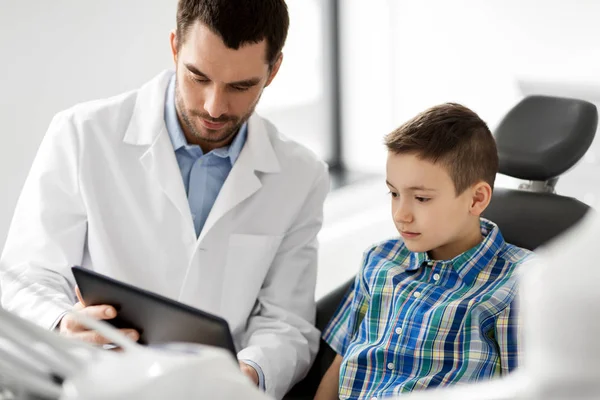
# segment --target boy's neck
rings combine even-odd
[[[476,223],[472,224],[470,229],[467,230],[465,234],[460,236],[453,241],[443,246],[437,248],[428,252],[429,258],[436,260],[449,260],[463,253],[480,244],[483,238],[478,218]]]

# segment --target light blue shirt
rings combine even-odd
[[[199,236],[220,191],[239,155],[245,143],[247,135],[247,123],[243,124],[230,146],[214,149],[205,155],[199,145],[188,144],[178,118],[175,105],[175,76],[174,74],[169,83],[166,93],[164,115],[166,127],[173,146],[184,184],[193,221],[196,235]],[[250,360],[241,360],[255,369],[259,377],[259,387],[265,390],[264,374],[259,365]]]
[[[167,90],[164,113],[166,126],[174,149],[185,187],[196,233],[198,237],[216,200],[217,196],[237,159],[245,143],[247,135],[247,123],[243,124],[230,146],[214,149],[205,155],[199,145],[188,144],[178,118],[175,105],[175,74],[171,79]]]

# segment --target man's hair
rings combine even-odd
[[[243,45],[253,43],[258,43],[266,38],[267,43],[267,61],[270,67],[274,65],[285,43],[289,26],[289,15],[285,0],[179,0],[177,10],[177,28],[178,48],[182,44],[190,27],[198,21],[222,38],[227,47],[237,50]]]
[[[385,144],[390,152],[397,154],[415,154],[421,159],[441,164],[446,168],[454,183],[456,194],[461,194],[470,186],[480,181],[486,181],[493,189],[496,174],[498,170],[498,155],[495,141],[486,123],[474,112],[460,104],[446,103],[428,109],[405,123],[396,130],[385,136]]]

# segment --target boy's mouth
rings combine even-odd
[[[401,230],[400,232],[401,236],[405,239],[414,239],[421,235],[420,233],[413,232],[407,231],[403,231]]]

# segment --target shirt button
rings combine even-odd
[[[399,327],[395,329],[396,334],[398,334],[398,335],[402,333],[402,328]]]
[[[419,292],[415,292],[414,295],[415,298],[419,298],[421,295],[421,293]]]
[[[376,398],[375,396],[370,399],[372,400],[377,400],[377,396]]]
[[[434,262],[433,261],[429,261],[428,260],[427,265],[431,267],[432,265],[433,267]]]
[[[392,363],[388,363],[387,366],[387,368],[391,370],[394,369],[394,364]]]
[[[440,275],[438,274],[434,274],[433,277],[434,281],[438,281],[440,279]]]

